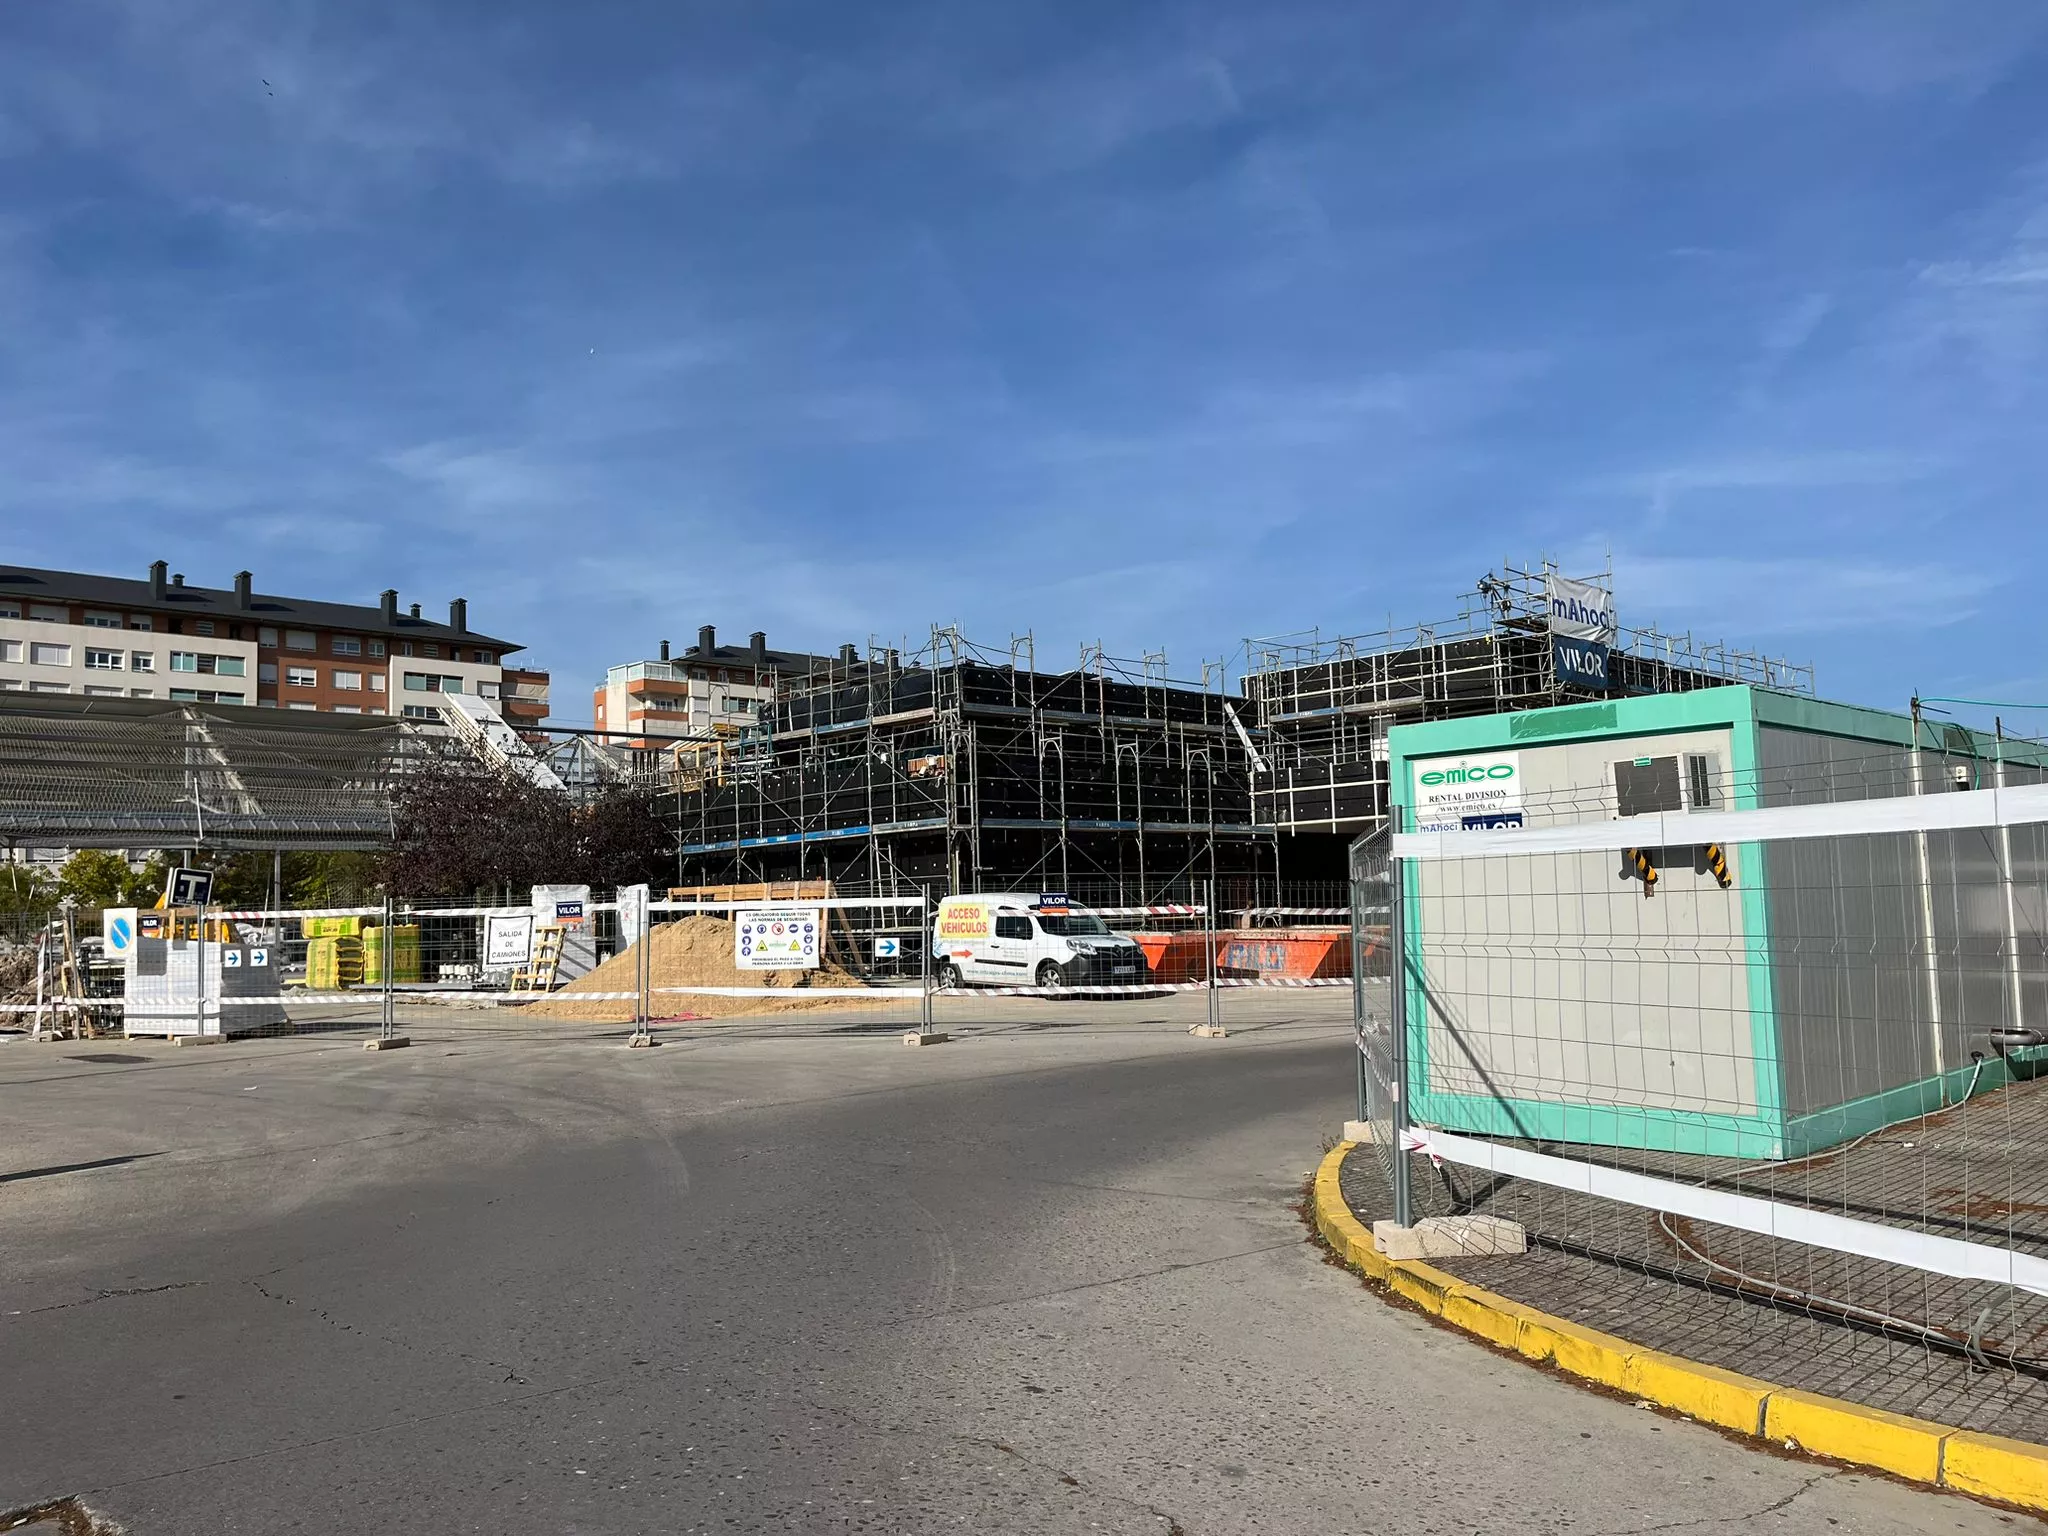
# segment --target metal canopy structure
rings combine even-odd
[[[0,693],[0,838],[17,847],[185,847],[349,850],[388,847],[392,834],[391,787],[409,759],[438,750],[401,719],[148,700]]]

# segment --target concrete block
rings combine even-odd
[[[1194,1027],[1189,1033],[1198,1038],[1227,1038],[1227,1028],[1221,1025],[1209,1025],[1205,1023]]]
[[[929,1033],[911,1031],[904,1034],[903,1043],[907,1046],[917,1047],[947,1043],[950,1037],[947,1033],[934,1031]]]
[[[1485,1214],[1456,1217],[1426,1217],[1407,1228],[1385,1220],[1373,1222],[1375,1248],[1385,1257],[1393,1261],[1521,1254],[1527,1250],[1526,1230],[1518,1223]]]
[[[363,1049],[371,1051],[378,1051],[409,1047],[410,1042],[408,1037],[394,1036],[387,1038],[382,1037],[369,1039],[363,1042]]]
[[[189,1046],[215,1045],[224,1043],[226,1037],[220,1034],[204,1035],[194,1035],[188,1034],[171,1037],[176,1046]]]
[[[634,1034],[627,1043],[628,1048],[652,1048],[658,1046],[661,1042],[648,1034]]]

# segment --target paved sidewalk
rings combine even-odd
[[[1998,1362],[1988,1371],[1960,1355],[1709,1285],[1696,1276],[1672,1278],[1669,1271],[1682,1268],[1654,1213],[1601,1201],[1597,1237],[1586,1245],[1612,1257],[1590,1257],[1541,1240],[1523,1257],[1431,1260],[1439,1269],[1522,1303],[1644,1346],[1787,1386],[1968,1429],[2048,1444],[2048,1379],[2025,1366]],[[1347,1205],[1367,1225],[1392,1214],[1385,1176],[1376,1150],[1363,1144],[1347,1155],[1341,1184]],[[1918,1293],[1898,1300],[1900,1312],[1919,1308],[1927,1299]],[[1427,1164],[1418,1160],[1419,1192],[1429,1181]],[[1495,1208],[1513,1215],[1511,1200]]]

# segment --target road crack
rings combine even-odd
[[[1783,1510],[1824,1482],[1843,1475],[1843,1469],[1828,1469],[1808,1478],[1790,1492],[1759,1509],[1745,1513],[1725,1516],[1715,1516],[1635,1527],[1607,1534],[1607,1536],[1657,1536],[1661,1533],[1729,1525],[1744,1525]]]
[[[152,1286],[96,1289],[92,1295],[78,1300],[31,1309],[24,1315],[35,1315],[95,1304],[101,1301],[158,1294],[203,1286],[209,1282],[197,1280]]]

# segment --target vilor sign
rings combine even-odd
[[[1523,796],[1519,754],[1509,753],[1423,761],[1415,769],[1414,826],[1417,831],[1456,831],[1477,828],[1520,827],[1523,823]]]

